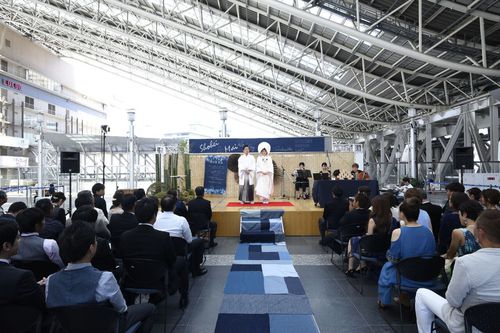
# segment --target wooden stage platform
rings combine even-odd
[[[210,200],[212,204],[213,215],[212,220],[218,222],[218,227],[217,236],[234,236],[239,237],[240,229],[239,231],[240,209],[282,209],[285,211],[284,218],[285,236],[319,236],[318,223],[318,219],[323,215],[323,208],[315,207],[312,199],[304,200],[298,200],[294,199],[288,200],[277,198],[271,201],[290,201],[294,206],[276,207],[267,207],[263,206],[251,207],[226,207],[227,203],[237,201],[237,199],[222,198],[214,196],[207,196],[206,199]]]

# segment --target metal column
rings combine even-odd
[[[499,134],[499,128],[500,124],[499,113],[500,107],[494,105],[494,100],[490,96],[490,121],[491,125],[490,130],[490,161],[494,162],[499,161],[499,139],[500,141]],[[500,172],[500,165],[497,163],[492,163],[492,169],[491,167],[492,172]]]
[[[417,160],[416,147],[417,141],[416,143],[417,138],[416,133],[417,125],[414,119],[413,119],[416,115],[416,108],[408,108],[408,115],[411,119],[410,125],[409,148],[410,173],[411,177],[417,179]]]
[[[129,156],[129,180],[128,185],[129,189],[134,189],[135,187],[135,172],[134,149],[134,130],[135,112],[128,112],[129,128],[129,152],[128,150]]]

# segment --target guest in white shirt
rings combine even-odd
[[[419,333],[428,333],[432,331],[431,327],[435,315],[446,323],[450,332],[457,333],[465,332],[463,313],[469,308],[479,304],[495,302],[500,302],[500,267],[498,263],[500,258],[500,211],[494,210],[485,210],[476,221],[475,235],[482,248],[474,253],[463,256],[456,259],[453,275],[446,293],[446,298],[443,298],[432,291],[422,288],[417,291],[415,305],[418,329]]]
[[[174,210],[176,205],[176,200],[173,196],[167,195],[161,201],[161,212],[157,216],[156,222],[154,224],[154,228],[160,231],[165,231],[169,233],[176,249],[177,255],[183,255],[187,253],[191,253],[190,262],[190,269],[193,276],[194,277],[203,275],[207,273],[207,269],[202,267],[204,251],[204,240],[197,238],[193,238],[188,222],[185,218],[174,214]],[[182,239],[186,242],[179,241],[179,239]],[[185,243],[187,243],[187,250],[185,247]]]

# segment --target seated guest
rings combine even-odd
[[[475,187],[468,189],[466,192],[469,197],[471,200],[480,201],[481,197],[481,191],[479,188]]]
[[[486,189],[481,192],[481,202],[485,207],[487,209],[499,209],[500,195],[500,191],[496,190],[497,189],[489,188],[491,189]]]
[[[66,222],[66,212],[64,209],[64,203],[66,199],[66,198],[63,192],[55,192],[51,197],[51,202],[53,206],[53,216],[52,214],[53,219],[57,220],[58,221],[64,226]]]
[[[31,271],[20,269],[10,265],[10,258],[17,254],[19,246],[20,240],[18,227],[16,222],[12,221],[5,221],[0,224],[0,304],[17,305],[33,307],[44,310],[44,299],[42,290],[35,280],[33,273]]]
[[[362,194],[357,194],[354,199],[352,207],[348,213],[347,211],[341,219],[340,218],[339,226],[345,226],[343,225],[363,223],[367,225],[369,218],[370,213],[369,211],[370,203],[370,199],[366,195]]]
[[[453,211],[449,206],[449,204],[452,194],[458,192],[456,193],[461,193],[465,192],[465,187],[459,182],[454,182],[447,184],[445,188],[447,196],[448,199],[443,207],[443,214],[445,214],[453,212]]]
[[[11,258],[14,260],[23,261],[50,261],[61,267],[65,267],[59,255],[59,248],[57,242],[52,239],[44,239],[39,236],[39,232],[43,230],[44,226],[44,213],[38,208],[28,208],[17,215],[16,218],[21,234],[21,239],[17,255]]]
[[[368,173],[364,171],[359,169],[359,165],[357,163],[353,163],[352,165],[352,169],[351,174],[353,178],[351,179],[356,180],[368,180],[370,179]]]
[[[208,222],[208,226],[210,230],[210,247],[214,247],[218,245],[215,241],[217,229],[217,223],[211,220],[212,218],[212,213],[211,204],[209,200],[204,199],[204,187],[198,185],[195,189],[196,198],[187,203],[189,208],[188,215],[188,219],[191,220],[191,218],[194,214],[198,214],[205,217]]]
[[[366,230],[369,218],[370,210],[369,212],[370,201],[368,197],[363,194],[357,194],[354,199],[349,212],[346,212],[339,222],[339,228],[346,225],[355,224],[360,224],[364,225],[363,230],[367,231]],[[340,254],[342,250],[336,241],[335,243],[333,239],[339,236],[338,230],[332,230],[332,232],[325,237],[325,244],[333,249],[332,250],[338,254]]]
[[[392,191],[389,191],[382,194],[386,199],[389,203],[392,217],[393,219],[391,223],[391,231],[400,227],[399,214],[399,202],[396,196]]]
[[[400,207],[400,219],[404,221],[405,225],[400,228],[393,231],[391,238],[391,246],[387,254],[388,262],[383,266],[378,283],[378,290],[379,298],[378,303],[379,307],[384,308],[392,303],[391,294],[393,287],[397,282],[397,278],[396,263],[404,259],[412,257],[430,257],[434,256],[436,247],[434,238],[431,231],[417,222],[421,204],[419,198],[414,197],[404,200]],[[412,288],[425,287],[434,285],[435,281],[418,282],[402,278],[401,285]]]
[[[179,306],[184,309],[188,303],[188,298],[189,280],[187,263],[180,260],[176,260],[176,252],[171,239],[169,233],[160,231],[154,229],[154,225],[158,211],[158,202],[156,198],[144,198],[136,202],[135,209],[135,214],[139,222],[137,227],[122,234],[120,242],[121,246],[121,253],[124,260],[131,259],[146,259],[155,260],[163,263],[165,268],[169,268],[169,273],[173,273],[171,279],[178,277],[179,289],[181,296]],[[153,295],[149,302],[156,302],[161,300],[162,295]],[[164,281],[159,281],[159,287],[164,288]]]
[[[358,191],[357,193],[359,194],[363,194],[369,198],[371,193],[371,191],[370,187],[366,186],[360,186],[358,187]]]
[[[105,217],[108,219],[108,215],[107,206],[106,202],[104,198],[105,192],[105,185],[100,183],[97,183],[92,186],[92,194],[94,198],[94,206],[102,211]]]
[[[428,213],[420,208],[417,222],[418,223],[426,227],[432,232],[432,225],[430,217]],[[404,196],[405,199],[413,198],[417,198],[420,203],[420,207],[421,207],[422,203],[422,190],[417,188],[412,188],[407,190]]]
[[[26,209],[27,209],[27,205],[23,202],[13,202],[9,207],[6,213],[2,215],[0,215],[1,220],[10,220],[15,222],[17,214]]]
[[[463,228],[453,229],[450,246],[444,257],[448,259],[454,259],[457,254],[460,257],[467,254],[473,253],[480,249],[480,246],[477,242],[474,235],[475,229],[475,222],[480,213],[484,210],[479,202],[474,200],[467,200],[460,205],[459,212],[459,218]]]
[[[486,303],[500,302],[500,266],[498,262],[500,255],[500,212],[495,210],[485,210],[476,221],[476,236],[482,249],[471,254],[460,257],[455,260],[454,272],[446,293],[446,299],[429,290],[422,288],[417,291],[415,302],[415,309],[419,333],[427,333],[432,331],[433,322],[436,316],[445,322],[450,332],[459,333],[465,332],[464,321],[464,314],[467,309],[473,306]]]
[[[349,206],[348,201],[343,198],[343,189],[337,186],[332,189],[333,201],[327,204],[326,204],[324,209],[323,216],[319,220],[319,228],[321,237],[320,242],[319,240],[320,245],[326,245],[325,238],[325,234],[327,229],[331,229],[335,230],[339,227],[341,219],[348,210]]]
[[[120,333],[141,321],[139,332],[150,333],[153,326],[153,315],[156,308],[151,304],[142,304],[127,306],[118,284],[112,273],[108,272],[103,272],[91,266],[92,259],[96,252],[96,238],[94,229],[87,224],[78,221],[64,230],[60,238],[61,250],[61,255],[68,264],[65,269],[48,277],[45,290],[47,308],[52,308],[86,304],[107,303],[124,316],[120,323]]]
[[[188,217],[188,212],[186,206],[182,200],[181,201],[178,195],[178,191],[174,189],[169,189],[171,190],[167,191],[167,195],[169,195],[175,198],[176,200],[176,204],[174,212],[175,215],[181,216],[187,219]]]
[[[427,193],[424,191],[421,192],[422,196],[422,204],[421,209],[426,212],[427,212],[430,218],[432,227],[432,231],[437,242],[438,238],[440,226],[442,214],[442,209],[440,206],[433,204],[428,200]]]
[[[121,205],[124,196],[124,192],[122,190],[118,190],[114,192],[112,204],[108,213],[108,219],[111,223],[111,216],[114,214],[121,214],[124,212]]]
[[[340,177],[340,171],[341,170],[337,169],[333,171],[333,176],[332,180],[338,180],[342,179]]]
[[[4,214],[5,213],[3,207],[2,207],[8,200],[6,192],[2,190],[0,190],[0,216]]]
[[[97,247],[96,252],[91,262],[94,267],[102,271],[108,271],[112,272],[116,269],[116,264],[115,259],[112,253],[111,248],[110,242],[106,239],[101,237],[96,233],[96,241]],[[87,223],[95,230],[95,225],[97,218],[97,213],[93,207],[89,205],[85,205],[78,208],[73,214],[72,218],[75,223],[79,221]]]
[[[35,207],[40,209],[44,214],[44,228],[40,233],[40,237],[44,238],[57,240],[60,234],[64,230],[64,225],[59,222],[53,218],[53,206],[50,199],[43,198],[37,201]]]
[[[454,229],[457,229],[462,227],[460,220],[459,214],[458,210],[462,203],[470,200],[466,194],[462,192],[453,192],[451,196],[449,206],[450,212],[443,215],[440,227],[438,241],[438,250],[440,254],[446,253],[450,245],[452,233]]]
[[[197,238],[193,239],[189,225],[187,221],[184,217],[174,214],[174,210],[176,205],[176,198],[168,195],[161,200],[161,213],[158,214],[154,227],[157,230],[168,232],[174,244],[178,256],[185,256],[188,252],[192,254],[190,260],[190,269],[193,276],[194,277],[203,275],[207,273],[207,269],[200,267],[203,261],[204,247],[204,240]],[[187,250],[184,246],[181,248],[179,247],[184,244],[175,241],[176,238],[184,239],[188,247]]]
[[[103,238],[110,239],[110,233],[107,227],[109,223],[102,210],[94,206],[94,198],[91,192],[87,190],[78,192],[75,202],[75,208],[77,209],[82,206],[87,205],[94,207],[98,214],[98,217],[95,226],[95,231]],[[66,224],[67,226],[71,225],[71,219],[72,218],[68,219]]]
[[[389,238],[393,217],[390,208],[390,202],[387,197],[380,195],[373,198],[371,202],[372,206],[372,210],[368,224],[366,235],[387,235]],[[359,254],[359,242],[362,236],[358,236],[350,238],[348,245],[348,255],[349,259],[348,266],[348,270],[344,273],[350,277],[354,277],[354,263],[355,259],[353,253]],[[361,261],[358,271],[364,267],[365,263]]]
[[[137,201],[142,199],[146,197],[146,194],[144,189],[142,188],[141,188],[134,190],[134,192],[133,193],[136,198]]]
[[[109,222],[108,228],[111,234],[111,242],[114,253],[119,257],[121,257],[120,250],[120,237],[124,232],[135,228],[139,223],[136,216],[135,217],[134,210],[136,201],[136,197],[132,194],[128,194],[123,196],[122,200],[120,205],[123,210],[123,214],[115,214],[111,215],[110,224]]]

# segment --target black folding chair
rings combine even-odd
[[[474,327],[484,333],[493,333],[500,332],[500,305],[499,301],[494,303],[485,303],[470,307],[464,312],[464,325],[466,333],[472,333],[472,328]],[[442,331],[449,332],[448,327],[440,318],[436,317],[433,323],[432,332],[437,331],[438,327]]]
[[[366,223],[360,223],[358,224],[350,224],[342,226],[338,229],[338,233],[336,238],[334,238],[334,246],[336,245],[339,250],[342,263],[342,269],[345,270],[345,260],[347,257],[348,243],[351,238],[357,236],[361,236],[365,234]],[[336,266],[334,260],[334,253],[336,252],[333,248],[331,259],[332,264]]]
[[[164,263],[159,261],[150,259],[128,258],[123,258],[123,276],[121,282],[122,289],[126,292],[139,297],[139,302],[142,303],[142,295],[146,294],[150,296],[154,294],[163,294],[165,298],[164,301],[164,314],[165,318],[164,327],[164,332],[166,332],[167,300],[167,292],[165,286],[165,278],[167,275],[167,269]]]
[[[61,332],[61,330],[66,333],[87,333],[91,332],[110,333],[118,333],[120,324],[121,314],[106,304],[96,304],[85,304],[61,307],[53,308],[49,311],[55,316],[51,326],[51,333]],[[125,333],[135,333],[139,328],[141,323],[136,323],[127,329]]]
[[[446,274],[444,269],[445,259],[440,256],[433,256],[431,257],[413,257],[404,259],[396,264],[397,274],[397,279],[396,288],[398,292],[398,296],[401,300],[401,293],[404,292],[410,296],[412,301],[419,287],[415,288],[405,286],[401,284],[401,278],[403,277],[410,280],[418,282],[424,282],[435,281],[436,283],[432,286],[426,288],[442,294],[446,291],[447,285],[447,281]],[[399,302],[400,318],[403,323],[403,311],[401,302]],[[444,281],[444,282],[437,280],[440,275]]]
[[[377,234],[373,235],[366,235],[361,238],[358,245],[357,253],[355,252],[351,255],[358,260],[366,262],[368,264],[381,266],[387,261],[386,256],[387,251],[390,247],[391,243],[391,238],[390,234]],[[364,280],[367,274],[367,270],[361,270],[360,287],[360,293],[363,294],[364,286]]]
[[[59,271],[60,270],[59,266],[54,263],[50,261],[31,261],[13,260],[12,263],[13,266],[22,269],[29,270],[34,274],[36,281],[40,281],[41,279]]]
[[[191,231],[193,236],[196,236],[204,240],[205,249],[210,252],[210,239],[211,235],[210,226],[210,221],[205,214],[199,213],[194,213],[190,212],[188,216],[188,220]]]
[[[41,328],[42,314],[40,310],[34,307],[6,303],[4,304],[0,304],[0,332],[32,333],[37,333],[41,332]]]

